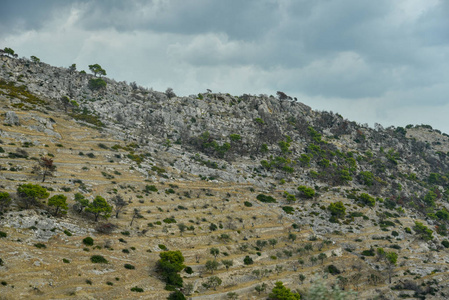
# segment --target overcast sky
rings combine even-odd
[[[347,118],[361,123],[403,126],[410,124],[428,124],[449,134],[449,0],[187,0],[157,0],[149,1],[125,0],[71,1],[49,0],[0,0],[0,48],[11,47],[22,57],[36,56],[50,65],[67,67],[75,62],[79,70],[88,70],[87,65],[98,63],[107,71],[108,76],[117,80],[135,81],[140,85],[162,91],[171,86],[179,96],[211,90],[235,95],[250,94],[273,94],[282,91],[315,109],[338,112]]]

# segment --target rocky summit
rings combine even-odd
[[[99,65],[89,65],[93,75],[77,70],[75,64],[68,68],[54,67],[35,59],[30,60],[4,54],[0,59],[0,299],[400,299],[447,299],[449,295],[449,241],[447,237],[449,217],[449,136],[425,124],[400,127],[359,124],[333,112],[317,111],[282,92],[272,95],[234,95],[209,91],[189,96],[177,96],[172,89],[162,92],[104,77]]]

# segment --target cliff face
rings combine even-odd
[[[342,280],[354,280],[352,287],[360,288],[363,296],[377,294],[395,298],[412,283],[425,284],[426,288],[414,287],[416,294],[449,293],[443,271],[447,269],[447,250],[443,244],[447,234],[449,186],[449,136],[426,125],[384,128],[378,124],[373,128],[352,122],[333,112],[319,112],[286,96],[281,99],[265,95],[234,95],[208,92],[186,97],[178,97],[171,91],[161,92],[76,71],[3,56],[0,60],[0,97],[2,114],[2,188],[13,195],[20,183],[38,180],[32,170],[39,155],[55,155],[56,175],[45,186],[68,196],[70,202],[77,191],[92,197],[99,194],[107,198],[119,193],[129,197],[128,215],[114,220],[120,230],[130,230],[134,248],[142,248],[148,237],[152,252],[162,250],[157,245],[164,243],[172,250],[181,249],[196,272],[184,275],[199,293],[224,295],[233,290],[252,296],[257,281],[266,278],[251,271],[267,269],[267,284],[281,279],[302,290],[298,272],[313,280],[312,273],[325,272],[332,263],[345,272]],[[65,242],[77,248],[82,237],[89,233],[95,234],[88,215],[69,210],[66,224],[53,217],[44,220],[28,209],[23,221],[19,215],[20,201],[15,199],[10,213],[4,215],[2,226],[10,229],[10,236],[23,235],[28,246],[9,237],[8,248],[21,247],[42,260],[32,249],[32,240],[53,241],[68,227],[74,234],[73,238],[64,237]],[[217,293],[200,285],[209,275],[195,255],[207,256],[208,245],[215,245],[233,259],[236,265],[229,269],[222,268],[219,275],[227,284]],[[389,247],[400,255],[392,285],[380,271],[392,269],[374,250]],[[176,227],[154,227],[157,221],[170,218],[199,228],[180,236]],[[129,226],[133,209],[137,207],[143,219],[152,220],[152,228]],[[245,255],[255,256],[255,267],[240,269]],[[145,284],[163,289],[157,276],[153,274]],[[55,240],[53,258],[59,257],[65,248]],[[313,258],[326,252],[327,263],[317,264]],[[269,250],[261,243],[270,239],[280,240]],[[101,297],[109,294],[104,288],[91,287]],[[153,184],[164,193],[152,193],[145,187]],[[144,253],[136,253],[134,260],[144,264]],[[14,270],[21,265],[10,264],[14,280],[20,277]],[[416,222],[423,223],[433,235],[428,236]],[[338,209],[338,201],[346,208],[342,216]],[[25,231],[36,221],[36,232]],[[359,273],[371,280],[357,279]],[[74,252],[81,261],[83,252]],[[304,258],[310,259],[311,265],[304,264]],[[395,286],[399,291],[391,292],[390,286]],[[313,250],[303,250],[310,243]],[[103,80],[106,86],[94,85]],[[158,256],[153,253],[151,259],[155,262]],[[221,225],[213,230],[211,223]],[[241,250],[242,242],[248,246]],[[110,239],[99,235],[103,241]]]

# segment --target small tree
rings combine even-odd
[[[308,199],[310,199],[314,197],[315,195],[315,190],[313,188],[305,186],[300,186],[297,188],[300,193],[301,197]]]
[[[391,285],[391,278],[394,271],[394,267],[396,266],[398,257],[397,253],[393,252],[387,252],[385,256],[385,260],[387,265],[387,269],[389,277],[389,282]]]
[[[167,299],[170,300],[184,300],[186,299],[184,295],[184,294],[179,291],[175,291],[173,292],[169,295]]]
[[[318,256],[318,260],[319,258],[322,262],[323,264],[324,262],[324,261],[327,257],[328,256],[324,253],[320,253]]]
[[[181,252],[178,250],[176,251],[165,251],[160,254],[160,258],[157,263],[157,272],[161,275],[163,279],[166,283],[166,289],[171,290],[177,287],[183,287],[183,281],[181,277],[180,277],[178,273],[185,268],[184,262],[184,258]]]
[[[97,195],[93,201],[93,202],[89,203],[89,204],[85,210],[87,212],[89,212],[93,214],[95,218],[95,222],[99,221],[98,220],[98,217],[101,216],[106,219],[109,218],[112,208],[103,197]]]
[[[12,48],[5,47],[3,51],[3,52],[9,56],[14,57],[16,57],[17,53],[16,55],[15,52]]]
[[[64,108],[65,112],[67,112],[68,108],[74,109],[79,107],[79,105],[75,100],[71,100],[68,96],[62,96],[60,100]]]
[[[261,293],[266,291],[267,285],[266,283],[262,283],[261,285],[257,285],[255,288],[255,289],[258,293],[260,295]]]
[[[76,71],[76,64],[74,63],[67,69],[69,69],[69,73],[72,74]]]
[[[210,254],[214,256],[214,259],[216,259],[220,252],[218,248],[211,248],[210,250]]]
[[[290,233],[289,232],[288,239],[289,240],[292,242],[294,242],[295,241],[297,237],[296,234]]]
[[[183,231],[184,233],[187,228],[188,228],[187,225],[186,225],[183,223],[179,223],[178,226],[178,228],[180,231],[181,236],[183,236]]]
[[[37,165],[33,167],[33,172],[37,174],[42,177],[42,183],[45,182],[46,177],[49,176],[53,176],[53,172],[56,170],[56,166],[55,166],[52,158],[43,156],[39,158],[38,163]]]
[[[121,195],[115,195],[111,200],[114,205],[114,207],[115,217],[118,218],[119,214],[128,204]]]
[[[383,248],[377,248],[376,251],[377,257],[377,261],[379,261],[385,259],[386,252],[385,252]]]
[[[275,283],[275,287],[273,288],[271,293],[269,294],[269,298],[271,299],[284,300],[295,300],[300,299],[300,295],[298,293],[294,293],[289,289],[285,287],[281,281],[279,281]]]
[[[332,216],[336,217],[337,218],[344,218],[346,209],[344,205],[341,201],[337,201],[339,202],[332,203],[329,205],[327,209],[331,212]]]
[[[74,200],[76,203],[76,208],[79,214],[80,213],[81,213],[83,209],[89,205],[89,200],[85,198],[85,196],[79,192],[74,195]]]
[[[106,76],[106,71],[98,64],[88,65],[90,71],[94,74],[95,78],[99,73],[100,77],[102,76]]]
[[[288,95],[281,91],[277,91],[277,93],[276,94],[279,100],[285,100],[289,98]]]
[[[55,208],[55,214],[57,217],[59,210],[62,214],[66,214],[67,212],[68,207],[67,202],[66,203],[67,198],[66,196],[62,194],[57,194],[59,195],[55,195],[48,199],[48,206],[54,206]]]
[[[130,221],[130,226],[132,226],[134,219],[138,218],[142,215],[140,215],[140,210],[136,208],[134,208],[131,222]]]
[[[310,259],[312,266],[318,261],[318,258],[314,256],[311,256]]]
[[[432,230],[427,227],[420,222],[415,221],[415,225],[413,228],[415,231],[420,237],[422,239],[426,241],[432,240],[433,238],[433,234]]]
[[[168,87],[165,92],[165,95],[170,99],[174,97],[176,97],[176,95],[173,90],[172,88]]]
[[[49,197],[49,194],[45,188],[39,185],[29,184],[22,184],[24,185],[20,185],[17,189],[17,194],[19,198],[25,205],[27,209],[31,206],[37,205],[39,203],[36,201],[45,199]]]
[[[0,212],[1,212],[9,206],[11,202],[11,197],[9,193],[5,192],[0,192]]]
[[[270,245],[274,248],[275,246],[278,242],[277,240],[273,238],[274,239],[269,239],[268,241]]]
[[[208,260],[205,265],[205,268],[213,274],[214,270],[217,270],[219,265],[219,262],[215,260]]]
[[[217,287],[222,284],[222,280],[218,277],[216,276],[210,276],[207,281],[202,285],[205,286],[207,288],[213,288],[215,291]]]
[[[267,247],[268,242],[264,240],[258,240],[256,241],[256,245],[260,250],[261,252],[266,245]]]
[[[254,263],[252,258],[249,256],[245,256],[244,260],[243,261],[245,265],[249,265]]]
[[[35,56],[32,56],[30,57],[33,62],[35,63],[39,63],[40,61],[40,59],[39,58]]]
[[[313,249],[313,245],[310,243],[309,243],[305,245],[304,248],[307,252],[314,250]]]
[[[223,260],[221,261],[222,263],[226,268],[227,271],[229,268],[229,267],[233,266],[233,260]]]

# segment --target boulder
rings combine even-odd
[[[13,125],[17,126],[20,125],[19,118],[15,112],[13,111],[10,111],[6,112],[4,124],[5,123],[9,125]]]

